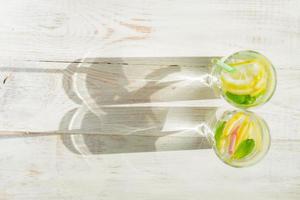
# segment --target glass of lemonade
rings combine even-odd
[[[248,111],[238,110],[232,111],[226,111],[216,120],[211,124],[210,134],[206,134],[211,142],[214,150],[217,155],[222,161],[231,166],[236,167],[243,167],[250,166],[258,162],[265,156],[269,149],[270,145],[270,138],[269,129],[265,121],[260,117],[252,112]]]
[[[276,73],[274,68],[272,64],[266,57],[259,53],[254,51],[247,50],[245,51],[240,51],[231,55],[227,57],[222,58],[219,60],[214,60],[213,63],[212,75],[214,78],[213,83],[213,87],[217,92],[221,94],[226,101],[235,106],[241,108],[247,108],[256,106],[261,105],[267,102],[272,96],[275,90],[276,86]]]

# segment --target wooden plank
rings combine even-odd
[[[226,55],[242,49],[251,49],[260,51],[267,55],[278,67],[286,66],[293,67],[297,66],[299,62],[299,16],[298,12],[300,5],[297,0],[288,1],[280,0],[275,2],[255,0],[245,2],[241,0],[237,1],[202,1],[192,0],[185,2],[179,0],[165,1],[152,0],[128,2],[120,0],[106,1],[93,0],[88,2],[82,0],[42,1],[32,1],[28,0],[20,1],[13,0],[8,2],[2,2],[0,10],[0,57],[10,60],[14,59],[51,60],[73,61],[85,55],[92,57],[160,56],[215,56]]]
[[[159,199],[163,197],[167,199],[191,199],[195,198],[216,199],[223,197],[227,199],[236,199],[243,195],[245,199],[282,199],[298,199],[300,195],[299,191],[299,159],[295,159],[299,154],[299,141],[273,141],[271,150],[265,159],[257,165],[243,169],[237,169],[229,167],[222,163],[211,150],[197,150],[143,153],[102,154],[96,151],[97,148],[101,149],[102,145],[100,138],[94,138],[94,150],[92,154],[73,154],[62,141],[61,136],[45,136],[43,137],[34,137],[1,139],[1,173],[0,194],[8,199],[95,199]]]

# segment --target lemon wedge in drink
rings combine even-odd
[[[235,127],[239,124],[240,124],[240,122],[244,120],[245,116],[242,112],[238,112],[234,114],[231,119],[229,119],[225,125],[223,132],[223,136],[227,137],[231,132],[234,128]]]
[[[249,95],[254,96],[258,94],[263,91],[266,88],[267,84],[267,80],[265,76],[266,72],[265,71],[265,67],[261,63],[256,60],[249,60],[251,61],[240,63],[235,63],[230,65],[235,68],[238,69],[233,72],[222,71],[221,76],[222,89],[233,94],[240,95]]]

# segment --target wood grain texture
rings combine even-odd
[[[80,58],[88,52],[93,52],[92,57],[100,57],[156,56],[212,56],[225,55],[241,49],[252,49],[262,51],[279,67],[294,67],[298,65],[299,45],[299,18],[298,11],[300,7],[297,0],[289,1],[279,0],[275,2],[254,0],[245,2],[225,0],[203,1],[192,0],[187,2],[177,0],[163,1],[152,0],[127,2],[122,0],[104,1],[91,0],[87,2],[83,0],[73,0],[53,1],[49,2],[45,0],[34,1],[28,0],[13,0],[8,2],[4,1],[1,5],[1,31],[0,35],[1,51],[1,57],[10,59],[67,60],[71,61]]]
[[[41,0],[0,0],[0,129],[7,135],[0,137],[0,199],[30,199],[34,200],[59,199],[103,199],[107,200],[122,199],[179,199],[300,199],[300,193],[300,142],[300,109],[300,48],[300,2],[295,0],[260,1],[256,0],[247,1],[237,0],[190,1],[169,0],[124,1],[68,0],[53,1]],[[270,126],[272,137],[271,151],[262,162],[250,168],[240,169],[231,168],[220,162],[205,140],[194,132],[183,132],[186,128],[193,127],[201,121],[205,121],[219,109],[226,109],[229,105],[214,94],[205,84],[209,62],[212,57],[226,55],[242,49],[253,49],[263,53],[271,59],[277,70],[278,86],[275,95],[267,104],[253,110],[264,118]],[[35,135],[9,136],[10,131],[39,132]]]

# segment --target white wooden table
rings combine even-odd
[[[203,1],[155,0],[136,1],[68,0],[53,1],[47,0],[0,0],[0,131],[30,131],[42,133],[36,135],[0,136],[0,200],[22,199],[26,200],[63,199],[123,199],[138,200],[168,199],[172,200],[203,199],[300,199],[300,48],[300,2],[296,0],[252,1],[207,0]],[[222,163],[204,141],[189,133],[176,133],[164,135],[158,128],[163,127],[172,132],[173,125],[185,125],[190,122],[195,123],[219,106],[227,106],[225,102],[214,97],[210,90],[202,89],[200,94],[196,92],[199,87],[180,85],[174,81],[178,74],[195,75],[205,72],[205,65],[211,57],[227,55],[242,49],[253,49],[261,52],[271,59],[278,72],[278,88],[272,100],[265,105],[254,110],[268,122],[272,136],[272,145],[270,151],[263,161],[253,167],[240,169],[231,168]],[[99,108],[104,105],[115,104],[150,103],[155,102],[157,107],[119,108]],[[105,114],[105,127],[99,120],[102,110]],[[165,119],[175,114],[170,123],[166,126]],[[136,130],[141,131],[147,135],[138,135]],[[165,105],[172,101],[172,106]]]

